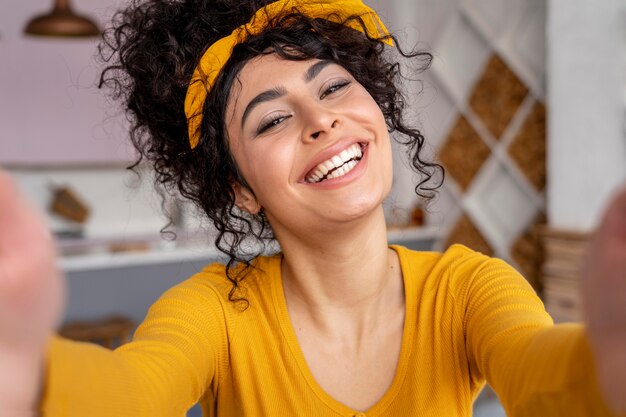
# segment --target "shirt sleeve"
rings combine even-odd
[[[534,290],[518,272],[501,260],[477,255],[457,265],[457,272],[470,279],[463,279],[459,285],[460,295],[465,300],[464,323],[467,355],[469,359],[471,374],[478,378],[484,377],[497,393],[509,417],[613,416],[604,402],[598,386],[593,358],[583,324],[554,324]]]
[[[91,344],[70,341],[56,337],[52,339],[49,347],[44,392],[41,408],[43,416],[66,417],[92,417],[185,416],[187,410],[201,398],[207,389],[217,390],[219,379],[228,365],[227,354],[228,350],[226,317],[223,303],[216,291],[200,274],[169,290],[151,307],[145,320],[136,331],[132,342],[128,343],[113,351]]]

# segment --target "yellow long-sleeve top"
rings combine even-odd
[[[406,311],[400,356],[392,385],[374,407],[360,413],[335,400],[318,385],[307,366],[288,315],[281,279],[281,255],[257,258],[242,287],[250,306],[243,311],[227,299],[231,285],[225,278],[224,265],[214,264],[166,292],[152,307],[131,342],[113,351],[87,344],[55,338],[50,345],[43,409],[45,416],[113,417],[180,417],[199,400],[205,416],[275,417],[404,416],[471,416],[473,401],[487,380],[497,392],[509,416],[610,416],[597,387],[592,355],[581,325],[554,325],[532,288],[515,270],[502,261],[477,253],[457,244],[444,253],[418,252],[392,245],[399,256],[405,287]]]

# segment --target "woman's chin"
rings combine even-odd
[[[340,207],[335,207],[327,211],[326,217],[340,223],[347,222],[345,223],[363,221],[375,215],[381,215],[383,211],[382,203],[386,194],[380,193],[382,194],[374,196],[370,195],[364,195],[356,196],[348,202],[342,203]]]

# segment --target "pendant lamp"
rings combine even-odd
[[[53,8],[49,13],[37,16],[31,19],[24,30],[24,32],[31,35],[46,36],[75,37],[82,37],[99,36],[101,32],[97,25],[93,21],[86,17],[75,14],[71,8],[69,0],[55,0]]]

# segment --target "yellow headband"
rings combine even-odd
[[[188,126],[189,139],[192,149],[196,147],[200,138],[200,127],[202,120],[202,111],[207,95],[224,65],[230,57],[235,46],[246,41],[249,36],[258,35],[266,29],[270,20],[278,15],[293,12],[299,13],[312,18],[321,18],[343,24],[347,19],[358,15],[363,22],[364,29],[359,21],[350,21],[345,24],[350,27],[365,33],[374,38],[382,38],[385,43],[392,44],[387,30],[375,11],[363,4],[361,0],[279,0],[259,9],[248,23],[235,29],[229,36],[222,38],[210,46],[201,58],[199,63],[194,72],[187,91],[184,105]]]

